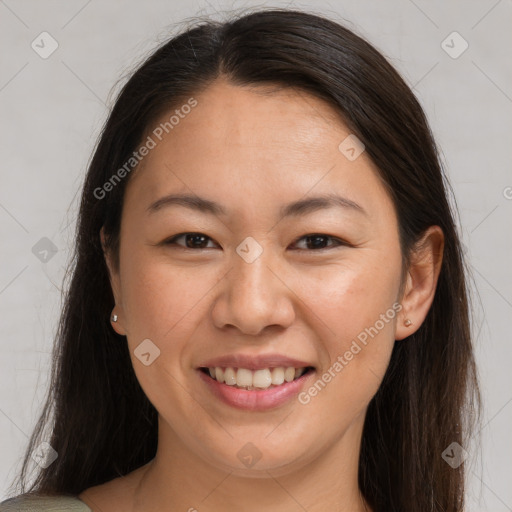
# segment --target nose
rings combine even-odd
[[[266,257],[267,249],[255,260],[249,263],[235,253],[230,271],[225,275],[212,311],[214,325],[220,329],[237,329],[242,334],[255,336],[260,335],[267,327],[286,328],[293,324],[295,317],[294,302],[296,296],[287,282],[283,271],[276,262],[272,262]]]

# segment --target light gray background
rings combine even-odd
[[[476,352],[485,403],[480,459],[478,447],[467,446],[469,476],[468,511],[512,511],[512,444],[510,437],[512,418],[512,345],[508,331],[512,314],[511,229],[512,200],[511,145],[512,117],[511,0],[451,1],[401,0],[385,1],[337,0],[313,2],[243,2],[155,0],[149,2],[80,0],[64,1],[33,0],[29,1],[0,0],[0,44],[2,49],[0,84],[1,129],[0,232],[1,237],[0,304],[1,359],[0,364],[0,496],[6,496],[7,488],[20,466],[22,454],[46,393],[51,348],[61,304],[62,279],[72,244],[80,187],[93,146],[112,100],[109,94],[115,83],[150,50],[178,29],[182,20],[191,16],[212,14],[221,19],[224,11],[257,6],[288,6],[311,9],[340,21],[376,45],[405,77],[422,103],[441,148],[459,206],[463,241],[473,269],[477,301],[475,314]],[[30,46],[43,30],[49,32],[60,46],[51,56],[43,60]],[[467,50],[455,60],[440,45],[455,30],[470,44]],[[54,242],[59,251],[44,264],[31,250],[43,236]]]

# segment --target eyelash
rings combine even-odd
[[[303,239],[310,237],[321,237],[333,240],[337,245],[316,249],[297,249],[300,251],[312,251],[316,252],[323,251],[336,248],[342,246],[349,246],[350,244],[339,238],[324,234],[320,233],[309,233],[311,234],[304,235],[296,240],[294,244]],[[210,249],[208,248],[193,248],[181,246],[176,244],[176,240],[187,235],[202,236],[209,240],[213,240],[207,236],[202,233],[196,232],[185,232],[175,235],[168,239],[163,242],[164,245],[175,245],[182,248],[182,249],[194,251],[202,249]]]

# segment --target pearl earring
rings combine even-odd
[[[410,319],[406,319],[404,322],[404,325],[407,327],[409,327],[412,323]]]

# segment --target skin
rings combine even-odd
[[[391,200],[379,179],[377,169],[365,152],[351,162],[337,148],[350,132],[330,105],[305,93],[289,89],[270,91],[268,87],[239,87],[220,78],[196,98],[199,104],[148,154],[127,185],[122,216],[119,273],[113,270],[110,255],[106,255],[119,320],[111,326],[127,338],[135,373],[144,391],[159,413],[159,439],[157,455],[151,462],[122,478],[85,490],[79,497],[95,511],[228,510],[261,511],[263,506],[279,512],[335,510],[343,512],[371,511],[362,501],[356,480],[363,424],[368,404],[377,391],[388,366],[393,346],[418,329],[432,304],[442,259],[443,233],[436,225],[426,231],[421,248],[414,253],[401,291],[402,264],[396,214]],[[238,410],[213,398],[195,370],[206,359],[232,353],[258,354],[277,353],[307,361],[316,368],[310,386],[351,346],[352,341],[398,301],[403,308],[306,406],[293,399],[272,411],[256,412]],[[279,218],[279,209],[288,202],[333,191],[361,205],[366,215],[345,207],[317,211],[301,218]],[[218,202],[229,211],[226,217],[196,212],[178,205],[147,214],[149,204],[169,193],[191,193]],[[248,264],[235,250],[248,235],[254,238],[264,251],[254,262]],[[184,236],[173,247],[162,242],[182,232],[198,232],[208,236],[202,248],[187,249]],[[159,357],[145,367],[133,353],[147,337],[161,350]],[[256,446],[262,457],[252,468],[245,468],[236,455],[248,441]],[[337,246],[332,238],[321,239],[319,249],[302,237],[317,232],[347,241],[350,245]],[[407,317],[413,325],[403,325]]]

